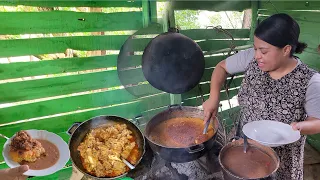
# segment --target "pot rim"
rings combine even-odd
[[[70,150],[70,146],[71,138],[72,138],[75,131],[83,124],[87,122],[92,121],[96,118],[101,117],[115,117],[123,119],[134,125],[138,130],[141,134],[143,141],[143,152],[141,152],[141,156],[135,165],[135,167],[140,163],[144,155],[146,150],[145,148],[146,142],[145,143],[145,138],[139,127],[132,122],[127,119],[120,116],[114,115],[99,115],[91,118],[82,122],[75,128],[74,132],[70,135],[70,140],[69,138],[68,145],[68,146]],[[73,166],[79,171],[86,176],[88,176],[95,179],[108,180],[114,180],[125,176],[131,171],[133,171],[130,168],[129,171],[128,171],[118,176],[114,177],[97,177],[90,174],[84,171],[82,171],[82,169],[78,167],[74,161],[73,162],[72,156],[70,156],[70,160],[71,160]],[[70,153],[71,155],[71,150]]]
[[[145,138],[150,142],[158,146],[165,148],[179,150],[183,149],[187,149],[195,147],[202,145],[215,138],[218,132],[218,131],[220,124],[218,120],[216,120],[213,122],[210,123],[214,123],[218,126],[214,126],[214,132],[213,136],[208,139],[202,143],[186,147],[169,147],[155,142],[151,140],[151,139],[145,132]],[[173,105],[171,106],[170,106],[166,109],[160,112],[155,115],[147,122],[146,127],[147,128],[151,121],[157,116],[171,109],[176,109],[183,108],[199,110],[199,111],[204,112],[203,109],[199,108],[200,107],[190,106],[177,105]],[[144,131],[146,132],[146,130]]]
[[[275,155],[277,162],[274,163],[276,163],[276,167],[271,173],[266,176],[258,178],[248,178],[240,177],[234,174],[227,169],[223,164],[221,158],[221,153],[226,147],[234,142],[230,142],[225,145],[220,151],[218,158],[219,163],[222,169],[231,176],[238,179],[249,180],[254,180],[266,178],[271,175],[275,173],[279,168],[280,164],[280,159],[276,152],[270,147],[264,146],[253,140],[249,139],[247,140],[250,141],[251,141],[269,149],[273,154],[274,155]],[[273,159],[269,153],[267,153],[256,145],[257,144],[250,144],[252,145],[265,153]],[[241,145],[236,145],[232,147],[236,147]],[[240,141],[238,140],[237,140],[235,141]],[[242,140],[241,138],[240,140]]]

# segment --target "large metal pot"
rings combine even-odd
[[[236,175],[229,170],[224,164],[223,159],[229,157],[224,157],[231,148],[238,147],[242,147],[242,149],[244,145],[244,141],[243,139],[239,139],[229,143],[222,148],[219,155],[218,160],[219,158],[219,163],[223,172],[224,180],[271,180],[275,179],[275,174],[279,167],[280,162],[279,158],[276,153],[272,148],[264,146],[252,140],[248,139],[249,147],[249,148],[253,147],[259,149],[270,157],[270,161],[275,163],[275,167],[273,171],[269,174],[264,177],[258,178],[246,178]]]
[[[150,135],[153,129],[162,122],[168,120],[172,118],[183,117],[203,118],[204,114],[203,115],[203,110],[195,107],[185,106],[170,106],[168,109],[161,112],[154,116],[147,124],[145,130],[145,136],[148,141],[150,146],[154,152],[158,154],[164,159],[170,162],[175,162],[180,163],[192,161],[197,159],[204,155],[206,152],[212,148],[216,137],[219,125],[217,118],[210,122],[214,129],[214,134],[211,138],[200,144],[184,148],[168,147],[153,141]],[[186,133],[185,136],[189,136]]]
[[[142,133],[137,126],[128,120],[124,118],[116,116],[98,116],[81,123],[76,123],[71,126],[68,131],[68,134],[72,136],[71,137],[69,143],[70,156],[73,164],[79,171],[87,176],[87,177],[95,179],[116,179],[124,176],[128,173],[125,173],[119,176],[110,178],[99,178],[87,173],[82,164],[79,151],[77,149],[80,143],[84,140],[85,136],[89,133],[89,131],[95,128],[110,125],[122,123],[120,124],[126,124],[128,129],[132,131],[133,135],[136,139],[139,148],[140,156],[135,166],[139,164],[145,152],[145,141],[144,137]]]

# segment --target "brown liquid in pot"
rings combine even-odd
[[[210,124],[208,128],[207,134],[203,135],[204,124],[202,119],[198,118],[178,117],[180,118],[173,118],[162,122],[156,126],[151,130],[150,137],[152,141],[158,144],[163,145],[167,147],[172,147],[183,148],[202,143],[206,141],[211,138],[214,134],[214,130],[212,125]]]
[[[243,152],[243,146],[238,146],[230,148],[226,151],[221,160],[224,167],[228,170],[233,174],[239,177],[252,179],[265,177],[271,174],[276,168],[276,164],[270,156],[257,148],[253,147],[249,147],[247,150],[247,154]]]
[[[60,155],[59,156],[59,151],[57,147],[52,143],[46,140],[38,139],[36,140],[39,141],[44,149],[45,149],[46,153],[34,162],[28,162],[24,161],[20,164],[24,165],[28,165],[30,169],[35,170],[39,170],[48,168],[54,165],[58,160]]]

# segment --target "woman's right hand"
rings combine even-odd
[[[209,99],[205,101],[202,105],[204,112],[204,123],[208,121],[210,118],[215,117],[218,111],[218,100],[216,100],[213,98],[209,98]]]
[[[28,165],[22,165],[20,166],[19,166],[15,168],[9,168],[0,170],[0,179],[7,180],[26,180],[27,178],[28,177],[22,174],[30,169],[29,168]]]

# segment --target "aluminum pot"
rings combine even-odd
[[[249,147],[254,147],[258,149],[267,154],[270,158],[275,164],[275,169],[269,174],[264,177],[258,178],[247,178],[241,177],[232,173],[229,169],[224,166],[223,158],[226,153],[229,150],[234,147],[239,147],[239,146],[243,148],[244,142],[243,138],[229,143],[224,146],[221,150],[218,159],[223,173],[224,179],[225,180],[271,180],[275,179],[275,174],[278,169],[280,164],[280,160],[278,156],[274,150],[272,148],[264,146],[252,140],[248,139]]]
[[[168,147],[153,141],[151,137],[151,133],[154,128],[162,122],[168,120],[172,118],[183,117],[188,117],[199,118],[203,119],[204,115],[204,111],[196,107],[186,106],[169,106],[169,108],[159,113],[152,118],[147,124],[145,130],[145,135],[148,142],[153,151],[158,154],[164,159],[170,162],[175,162],[179,163],[188,162],[195,160],[201,157],[213,147],[219,126],[217,118],[210,122],[214,129],[214,133],[212,137],[200,144],[195,145],[184,148]],[[185,135],[188,136],[188,134]]]
[[[145,140],[143,134],[135,124],[124,118],[117,116],[106,116],[98,116],[81,123],[75,123],[69,128],[67,133],[71,136],[69,143],[69,147],[71,160],[74,166],[82,173],[89,178],[96,179],[104,179],[102,180],[111,179],[117,179],[125,176],[128,172],[116,177],[104,178],[94,176],[88,173],[84,168],[82,164],[79,151],[77,149],[79,145],[84,139],[86,136],[92,129],[109,125],[120,124],[126,124],[128,129],[132,131],[138,145],[139,151],[140,152],[138,160],[135,166],[139,164],[145,152]]]

